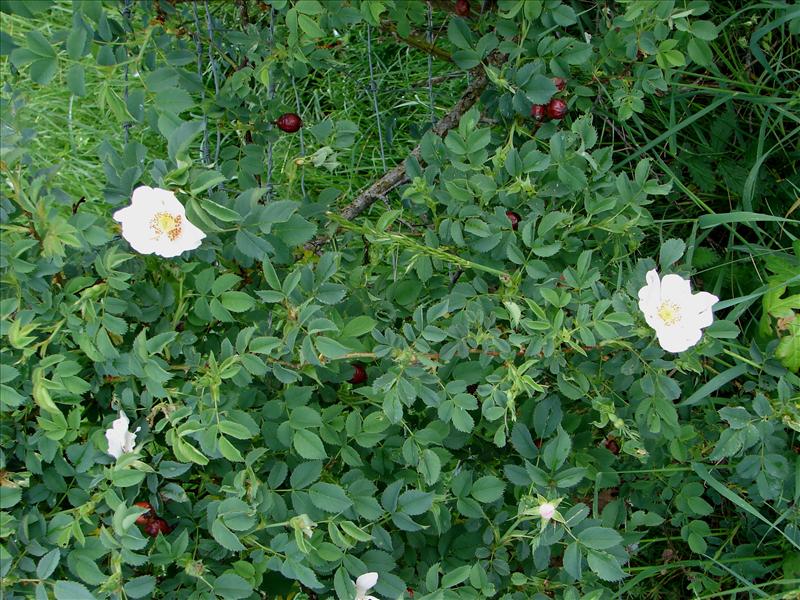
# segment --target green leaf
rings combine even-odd
[[[441,587],[446,588],[451,588],[465,581],[469,576],[473,565],[462,565],[443,575],[441,581]]]
[[[255,510],[250,507],[247,503],[238,498],[228,498],[219,503],[217,516],[222,519],[225,525],[232,530],[239,531],[244,531],[250,529],[256,522]]]
[[[245,292],[237,291],[225,291],[220,295],[219,299],[223,306],[232,312],[238,313],[245,312],[251,309],[255,306],[255,300]]]
[[[582,575],[582,556],[578,542],[572,542],[567,547],[564,553],[563,560],[563,566],[565,571],[572,577],[577,580],[580,580]]]
[[[244,440],[252,438],[253,436],[248,428],[239,423],[229,420],[223,420],[218,425],[220,432],[228,435],[237,439]]]
[[[659,263],[661,268],[665,269],[673,264],[682,257],[686,249],[686,245],[684,241],[679,239],[667,239],[661,246],[659,256]]]
[[[471,491],[471,495],[478,501],[482,503],[490,503],[499,499],[503,494],[505,486],[504,482],[495,476],[487,475],[476,480],[473,484]]]
[[[589,550],[587,560],[590,569],[601,579],[612,582],[619,581],[628,576],[621,568],[615,557],[608,553],[594,550]]]
[[[211,529],[211,533],[213,537],[222,547],[234,552],[243,551],[246,549],[239,540],[237,535],[232,532],[229,528],[225,526],[218,517],[213,523]]]
[[[143,598],[151,595],[156,585],[156,577],[149,575],[144,575],[128,580],[124,586],[124,590],[127,596],[133,598]]]
[[[322,461],[301,462],[292,472],[290,478],[290,484],[293,489],[303,489],[319,479],[322,471]]]
[[[82,97],[86,95],[84,67],[80,64],[76,63],[70,67],[67,73],[66,79],[68,87],[72,94]]]
[[[93,594],[83,585],[76,582],[60,580],[56,582],[53,589],[56,600],[96,600]]]
[[[33,61],[30,65],[30,74],[32,82],[42,85],[47,85],[54,77],[58,70],[58,60],[55,58],[42,58]]]
[[[344,346],[335,340],[324,336],[317,336],[315,339],[315,344],[319,352],[328,359],[337,359],[349,354],[352,350]]]
[[[418,468],[420,474],[424,477],[427,484],[432,486],[439,479],[442,467],[440,458],[432,449],[425,449],[422,454]]]
[[[296,429],[302,429],[316,427],[320,427],[323,425],[323,421],[318,411],[311,407],[307,406],[299,406],[293,409],[292,408],[289,418],[289,424]]]
[[[48,579],[55,570],[59,563],[60,559],[60,551],[58,548],[54,548],[39,559],[36,568],[36,576],[40,579]]]
[[[327,454],[324,447],[323,443],[318,435],[306,429],[299,429],[294,432],[293,439],[293,445],[298,454],[302,457],[309,460],[319,460],[327,458]]]
[[[221,598],[227,600],[238,600],[250,597],[253,593],[253,589],[252,585],[240,576],[234,573],[225,573],[216,579],[213,585],[215,594]]]
[[[540,74],[532,76],[525,85],[524,89],[527,99],[534,104],[546,104],[553,96],[558,91],[551,78]]]
[[[454,18],[450,20],[448,27],[448,39],[458,48],[464,50],[471,50],[473,46],[473,38],[472,33],[467,25],[463,20]]]
[[[466,50],[458,50],[452,53],[452,61],[461,69],[468,70],[473,68],[480,64],[481,60],[481,55],[473,50],[470,49]]]
[[[198,206],[212,216],[224,222],[238,222],[241,220],[241,216],[235,211],[208,199],[203,199]]]
[[[708,43],[701,39],[693,38],[688,41],[687,50],[690,58],[699,65],[706,67],[711,65],[713,61],[713,53]]]
[[[3,488],[3,492],[0,496],[0,508],[10,508],[17,505],[22,498],[22,489],[18,488]]]
[[[179,436],[175,435],[173,439],[173,449],[177,458],[182,462],[193,462],[200,465],[208,465],[209,459],[205,456],[191,444],[185,441]]]
[[[613,529],[602,527],[589,527],[578,534],[578,539],[583,545],[596,550],[604,550],[620,544],[623,541],[621,535]]]
[[[208,189],[213,186],[226,181],[226,177],[220,172],[213,170],[200,172],[197,176],[193,176],[190,187],[190,193],[194,195],[198,194]],[[233,212],[238,219],[238,213]],[[217,204],[216,206],[221,206]],[[213,216],[212,211],[210,211]]]
[[[202,121],[190,121],[183,123],[172,132],[168,138],[168,155],[170,159],[177,162],[185,159],[192,143],[203,131],[204,125]]]
[[[66,48],[69,58],[73,60],[79,60],[83,55],[88,35],[85,27],[76,23],[69,32],[66,43]]]
[[[259,224],[265,224],[282,223],[288,221],[292,215],[296,212],[299,207],[298,202],[285,200],[283,201],[275,201],[268,203],[261,213],[259,220]]]
[[[780,337],[779,343],[775,350],[775,355],[787,369],[795,373],[800,370],[800,315],[795,315],[794,319],[789,323],[788,332]]]
[[[358,337],[372,331],[378,323],[369,316],[363,315],[354,318],[347,323],[342,330],[341,337]]]
[[[347,496],[342,488],[338,485],[322,482],[318,482],[311,486],[309,490],[309,495],[313,504],[318,508],[326,512],[333,513],[343,512],[352,506],[352,502]]]
[[[558,469],[566,460],[572,447],[571,437],[559,426],[557,436],[553,439],[547,442],[542,450],[542,458],[546,466],[552,470]]]
[[[145,478],[146,474],[145,472],[127,468],[123,469],[114,469],[111,474],[111,480],[116,487],[131,487],[139,484]]]
[[[220,453],[227,459],[233,462],[244,462],[244,458],[239,450],[224,436],[220,435],[217,442]]]
[[[698,38],[705,41],[713,41],[718,35],[718,31],[716,26],[713,22],[704,20],[691,21],[691,33]]]
[[[55,50],[41,32],[35,30],[31,30],[25,33],[27,47],[35,54],[41,57],[51,58],[55,58],[57,55]]]
[[[433,493],[423,492],[419,490],[409,490],[400,494],[399,501],[399,510],[409,515],[419,515],[425,513],[431,508],[433,500]]]
[[[279,237],[286,245],[292,247],[300,245],[311,239],[316,231],[317,226],[299,215],[295,214],[286,223],[278,223],[273,226],[273,233]]]

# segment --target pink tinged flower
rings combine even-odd
[[[550,520],[555,515],[556,509],[555,505],[549,502],[547,502],[540,505],[538,511],[541,518],[545,520]]]
[[[369,572],[358,577],[355,582],[356,592],[355,600],[378,600],[377,598],[367,594],[377,584],[378,578],[378,573],[374,572]]]
[[[106,431],[105,436],[108,442],[108,453],[116,459],[119,459],[123,454],[133,452],[136,440],[136,434],[142,428],[138,428],[133,432],[129,432],[129,420],[124,412],[120,410],[118,419],[114,420],[111,427]]]
[[[133,249],[142,254],[155,254],[167,258],[178,256],[183,252],[199,247],[205,234],[187,219],[184,207],[171,190],[141,186],[134,190],[130,205],[115,212],[113,218],[122,225],[122,235],[130,244]]]
[[[638,291],[639,307],[643,314],[647,323],[655,330],[659,343],[664,350],[675,353],[682,352],[697,344],[702,336],[702,329],[713,324],[712,306],[720,300],[715,295],[705,292],[692,294],[689,280],[674,274],[667,275],[660,279],[656,270],[650,270],[646,276],[647,284]]]

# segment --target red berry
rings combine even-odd
[[[469,16],[470,12],[470,4],[468,0],[457,0],[455,3],[455,10],[456,14],[460,16],[465,17]]]
[[[618,442],[612,438],[608,438],[605,443],[605,446],[609,451],[615,455],[619,454],[620,448]]]
[[[155,516],[155,512],[149,502],[141,501],[142,502],[137,502],[133,505],[146,509],[149,512],[146,512],[137,517],[135,523],[141,526],[145,526],[152,521]]]
[[[519,222],[520,222],[521,218],[518,214],[512,211],[506,211],[507,218],[511,221],[512,229],[517,231]]]
[[[531,117],[537,121],[541,121],[545,118],[546,114],[547,106],[545,105],[540,105],[534,104],[531,108]]]
[[[560,99],[554,98],[553,97],[547,106],[547,116],[552,119],[557,120],[562,118],[567,112],[567,103]]]
[[[354,373],[349,382],[354,385],[364,384],[368,379],[367,374],[364,368],[361,364],[356,363],[352,365]]]
[[[146,534],[152,537],[156,537],[160,534],[166,535],[170,533],[172,529],[164,519],[157,517],[147,524],[145,525],[144,529]]]
[[[552,79],[552,80],[558,91],[563,91],[566,86],[566,80],[560,77],[556,77]]]
[[[298,114],[292,113],[285,113],[278,118],[275,122],[279,129],[287,133],[296,133],[302,126],[302,121]]]

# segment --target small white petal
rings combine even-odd
[[[356,600],[364,600],[367,593],[377,584],[378,578],[378,572],[370,572],[362,575],[357,578],[355,584],[357,593]]]
[[[182,238],[186,244],[194,244],[194,246],[186,249],[193,249],[199,246],[201,242],[206,236],[204,232],[187,220],[185,220],[184,230],[182,234]]]
[[[154,188],[155,196],[161,204],[163,210],[174,214],[178,214],[185,217],[185,208],[177,198],[173,191],[158,188]]]
[[[708,311],[719,301],[718,297],[707,292],[700,292],[692,295],[692,304],[695,310],[697,310],[701,312]]]
[[[646,275],[646,280],[647,284],[639,290],[638,294],[639,298],[639,307],[645,317],[646,322],[653,328],[659,326],[661,322],[656,313],[661,300],[661,287],[658,275],[655,270],[651,270]]]
[[[106,431],[105,436],[108,442],[108,453],[118,460],[124,453],[132,452],[135,446],[136,433],[128,431],[129,424],[129,420],[126,414],[120,410],[119,413],[119,418],[112,422],[112,427]]]
[[[657,335],[659,343],[664,350],[675,353],[679,353],[684,351],[697,344],[703,335],[699,328],[669,327],[657,331]]]
[[[668,274],[661,279],[661,296],[663,300],[671,300],[675,301],[687,297],[691,296],[690,281],[675,274]]]

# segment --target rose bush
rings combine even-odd
[[[8,598],[240,598],[587,599],[636,597],[651,589],[678,597],[789,591],[800,575],[797,470],[800,250],[792,204],[799,182],[780,130],[797,124],[782,62],[764,57],[762,28],[747,31],[769,95],[735,79],[714,41],[756,25],[705,2],[629,2],[600,7],[557,0],[437,1],[318,0],[25,3],[3,2],[3,97],[0,403],[0,572]],[[41,90],[61,90],[72,106],[95,99],[107,139],[84,139],[71,119],[63,131],[33,130],[47,114],[30,112]],[[58,171],[46,162],[48,137],[92,146],[103,178],[60,179],[79,162],[71,150]],[[421,92],[390,99],[378,91],[383,62],[393,57],[426,73]],[[775,36],[798,31],[796,10],[779,2],[763,10]],[[325,98],[322,76],[361,103],[344,115]],[[689,164],[674,151],[680,145],[709,148]],[[709,162],[729,153],[716,178]]]

